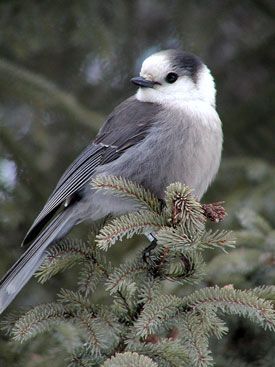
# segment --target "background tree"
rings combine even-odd
[[[223,1],[215,0],[209,2],[185,0],[93,1],[86,0],[70,1],[10,1],[0,2],[0,150],[0,222],[1,268],[2,274],[21,252],[19,245],[26,231],[63,171],[70,162],[93,137],[104,118],[116,104],[135,91],[128,79],[138,72],[142,59],[157,49],[179,46],[200,55],[213,71],[217,86],[217,105],[224,127],[225,141],[222,167],[216,181],[204,200],[208,201],[225,200],[228,217],[221,227],[240,229],[242,224],[246,228],[240,232],[240,243],[243,249],[235,249],[225,273],[215,271],[215,253],[209,253],[209,284],[235,283],[240,288],[274,283],[274,190],[274,99],[275,93],[273,80],[275,39],[274,20],[275,10],[273,2],[268,0]],[[245,324],[233,320],[235,331],[225,338],[222,351],[232,365],[248,364],[271,350],[274,341]],[[69,287],[78,271],[72,270],[52,278],[44,288],[32,281],[14,304],[26,305],[49,301],[60,287]],[[131,257],[132,252],[142,244],[139,239],[130,241],[127,246],[111,248],[111,256],[114,261]],[[85,238],[90,226],[84,225],[74,230],[75,237]],[[0,352],[0,362],[10,348],[3,336]],[[243,221],[243,209],[254,210],[251,221]],[[14,354],[8,365],[15,366],[20,355]],[[34,360],[27,363],[36,363],[39,353],[34,344]],[[250,343],[258,348],[245,348]]]

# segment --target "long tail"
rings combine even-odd
[[[14,264],[0,281],[0,314],[5,310],[20,291],[29,280],[44,260],[46,254],[46,250],[48,246],[62,237],[69,231],[72,226],[70,222],[70,210],[66,210],[55,217],[39,235],[15,264]]]

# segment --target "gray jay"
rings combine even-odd
[[[29,245],[26,251],[4,276],[0,283],[0,313],[6,308],[42,263],[48,247],[66,235],[73,226],[85,220],[97,220],[110,214],[116,215],[135,210],[135,203],[116,197],[107,196],[92,188],[90,180],[97,175],[105,175],[122,176],[140,184],[154,193],[158,198],[162,199],[167,185],[172,182],[179,181],[193,188],[195,196],[200,199],[217,173],[220,164],[222,145],[222,135],[221,122],[215,108],[215,86],[210,71],[202,61],[195,55],[178,50],[166,50],[154,54],[143,61],[140,76],[130,79],[138,88],[137,93],[119,104],[108,117],[95,138],[68,168],[60,179],[45,205],[29,230],[23,242]]]

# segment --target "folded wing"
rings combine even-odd
[[[135,97],[131,97],[119,105],[111,114],[103,125],[95,139],[78,157],[68,168],[63,174],[45,205],[28,232],[23,243],[29,243],[38,235],[43,228],[54,216],[59,209],[63,207],[65,211],[67,206],[80,198],[79,194],[84,185],[90,180],[98,166],[108,163],[116,159],[124,153],[129,148],[143,140],[146,136],[155,119],[160,107],[156,104],[140,102]]]

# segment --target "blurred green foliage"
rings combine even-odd
[[[274,184],[275,89],[274,78],[275,53],[274,0],[213,0],[209,1],[193,0],[115,0],[98,1],[80,0],[64,1],[7,0],[0,2],[0,239],[1,252],[0,267],[2,274],[21,253],[20,244],[27,230],[65,168],[93,137],[104,118],[120,101],[136,91],[129,83],[130,77],[137,74],[143,59],[156,50],[172,47],[180,47],[193,52],[202,57],[213,72],[217,88],[217,108],[223,122],[225,141],[222,167],[215,182],[204,200],[225,200],[229,216],[222,226],[240,229],[239,218],[243,209],[251,208],[269,222],[270,230],[275,227]],[[236,258],[244,257],[244,265],[236,264],[232,253],[232,267],[220,277],[213,269],[214,256],[209,254],[210,268],[209,282],[234,283],[241,288],[265,283],[274,284],[274,263],[259,263],[256,251],[274,253],[274,244],[271,234],[260,237],[255,224],[244,232],[239,244],[246,249],[237,248]],[[274,348],[273,341],[233,319],[236,329],[229,339],[225,339],[223,353],[233,366],[249,365],[250,361]],[[43,288],[33,280],[14,304],[26,305],[52,300],[58,288],[68,286],[76,274],[72,271],[56,277]],[[41,357],[39,353],[47,339],[35,342],[33,360],[21,361],[19,348],[16,352],[4,340],[0,347],[0,365],[9,366],[40,366]],[[111,254],[115,260],[131,256],[138,243],[132,240],[122,247],[118,246]],[[89,226],[82,225],[73,232],[81,238],[89,231]],[[262,344],[246,353],[247,345],[255,346],[260,339]],[[251,241],[257,242],[257,247],[245,248]],[[242,275],[234,275],[234,269],[242,269]],[[247,258],[242,252],[248,250]]]

